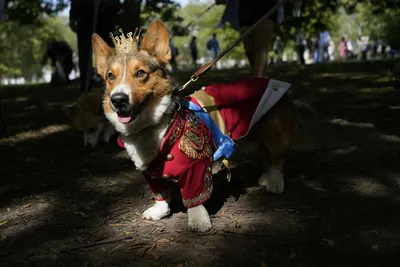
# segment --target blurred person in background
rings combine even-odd
[[[268,63],[268,53],[271,40],[273,36],[276,24],[283,22],[283,9],[282,6],[275,13],[266,20],[262,21],[243,41],[246,55],[251,67],[251,75],[257,77],[263,77]],[[236,30],[242,34],[244,32],[258,21],[262,17],[272,9],[277,2],[277,0],[252,1],[246,0],[216,0],[216,4],[224,4],[226,7],[218,27],[223,28],[227,21]]]
[[[4,11],[5,1],[6,0],[0,0],[0,21],[5,21]]]
[[[190,44],[190,50],[192,59],[192,63],[195,68],[197,67],[198,52],[197,43],[197,37],[195,36],[193,36],[191,41]]]
[[[115,32],[115,28],[117,23],[118,13],[120,9],[120,4],[119,0],[71,0],[69,23],[71,30],[77,34],[80,80],[80,91],[82,95],[88,92],[93,84],[92,77],[94,73],[92,59],[92,34],[96,33],[102,37],[109,45],[112,45],[112,41],[110,37],[110,32]]]
[[[305,64],[304,53],[306,49],[307,43],[306,39],[302,30],[300,29],[298,29],[296,37],[296,46],[299,62],[302,66],[303,65]]]
[[[52,38],[47,41],[47,45],[45,53],[41,63],[43,65],[47,63],[48,59],[52,60],[51,61],[51,66],[56,70],[53,72],[51,84],[55,84],[70,83],[69,75],[74,67],[73,58],[73,51],[71,47],[64,41]]]

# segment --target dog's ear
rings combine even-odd
[[[156,57],[160,64],[166,64],[171,58],[171,53],[169,43],[169,38],[167,29],[164,23],[160,20],[154,20],[149,26],[145,34],[143,39],[141,48],[147,51],[151,55]]]
[[[104,78],[106,70],[107,70],[107,62],[108,60],[114,53],[113,49],[110,47],[108,45],[99,35],[93,33],[92,38],[93,49],[94,53],[97,67],[97,71],[99,75],[103,78]]]

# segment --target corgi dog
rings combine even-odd
[[[125,148],[137,170],[141,171],[147,181],[154,196],[155,204],[143,212],[143,218],[149,220],[159,220],[170,215],[170,200],[169,189],[172,184],[179,184],[184,205],[187,209],[189,230],[201,232],[208,231],[212,226],[209,215],[203,204],[212,195],[212,165],[215,160],[215,153],[220,150],[214,132],[219,131],[227,141],[234,141],[237,148],[248,148],[250,144],[254,144],[264,152],[259,158],[263,160],[264,172],[259,179],[259,185],[265,187],[268,192],[280,194],[284,191],[283,163],[293,141],[296,122],[296,108],[287,91],[290,84],[267,78],[244,78],[224,84],[213,84],[187,97],[178,97],[172,79],[165,68],[171,57],[168,33],[165,24],[159,20],[154,20],[147,29],[139,47],[139,35],[135,33],[113,37],[115,48],[110,47],[98,34],[93,34],[92,41],[98,74],[103,78],[106,84],[103,105],[105,115],[119,133],[119,144]],[[216,160],[220,163],[229,158],[231,151]],[[204,119],[199,112],[208,110],[209,117]],[[211,125],[218,125],[218,130],[207,127]]]
[[[64,113],[71,119],[74,126],[76,128],[83,134],[83,145],[95,148],[99,141],[100,140],[108,144],[111,138],[111,137],[115,135],[116,131],[114,127],[107,119],[104,115],[102,104],[104,96],[104,87],[94,87],[90,92],[71,105],[63,107]]]

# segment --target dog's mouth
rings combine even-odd
[[[120,107],[116,107],[112,105],[111,104],[112,108],[116,113],[118,121],[123,124],[127,124],[135,120],[139,114],[143,111],[146,106],[148,102],[148,97],[144,97],[146,98],[142,101],[138,103],[132,104],[127,105],[127,106],[122,108]]]
[[[119,122],[125,124],[126,124],[132,121],[132,115],[126,112],[117,112],[117,117]]]

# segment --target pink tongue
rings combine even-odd
[[[131,118],[131,116],[123,117],[118,116],[118,119],[120,123],[126,123],[130,122]]]

